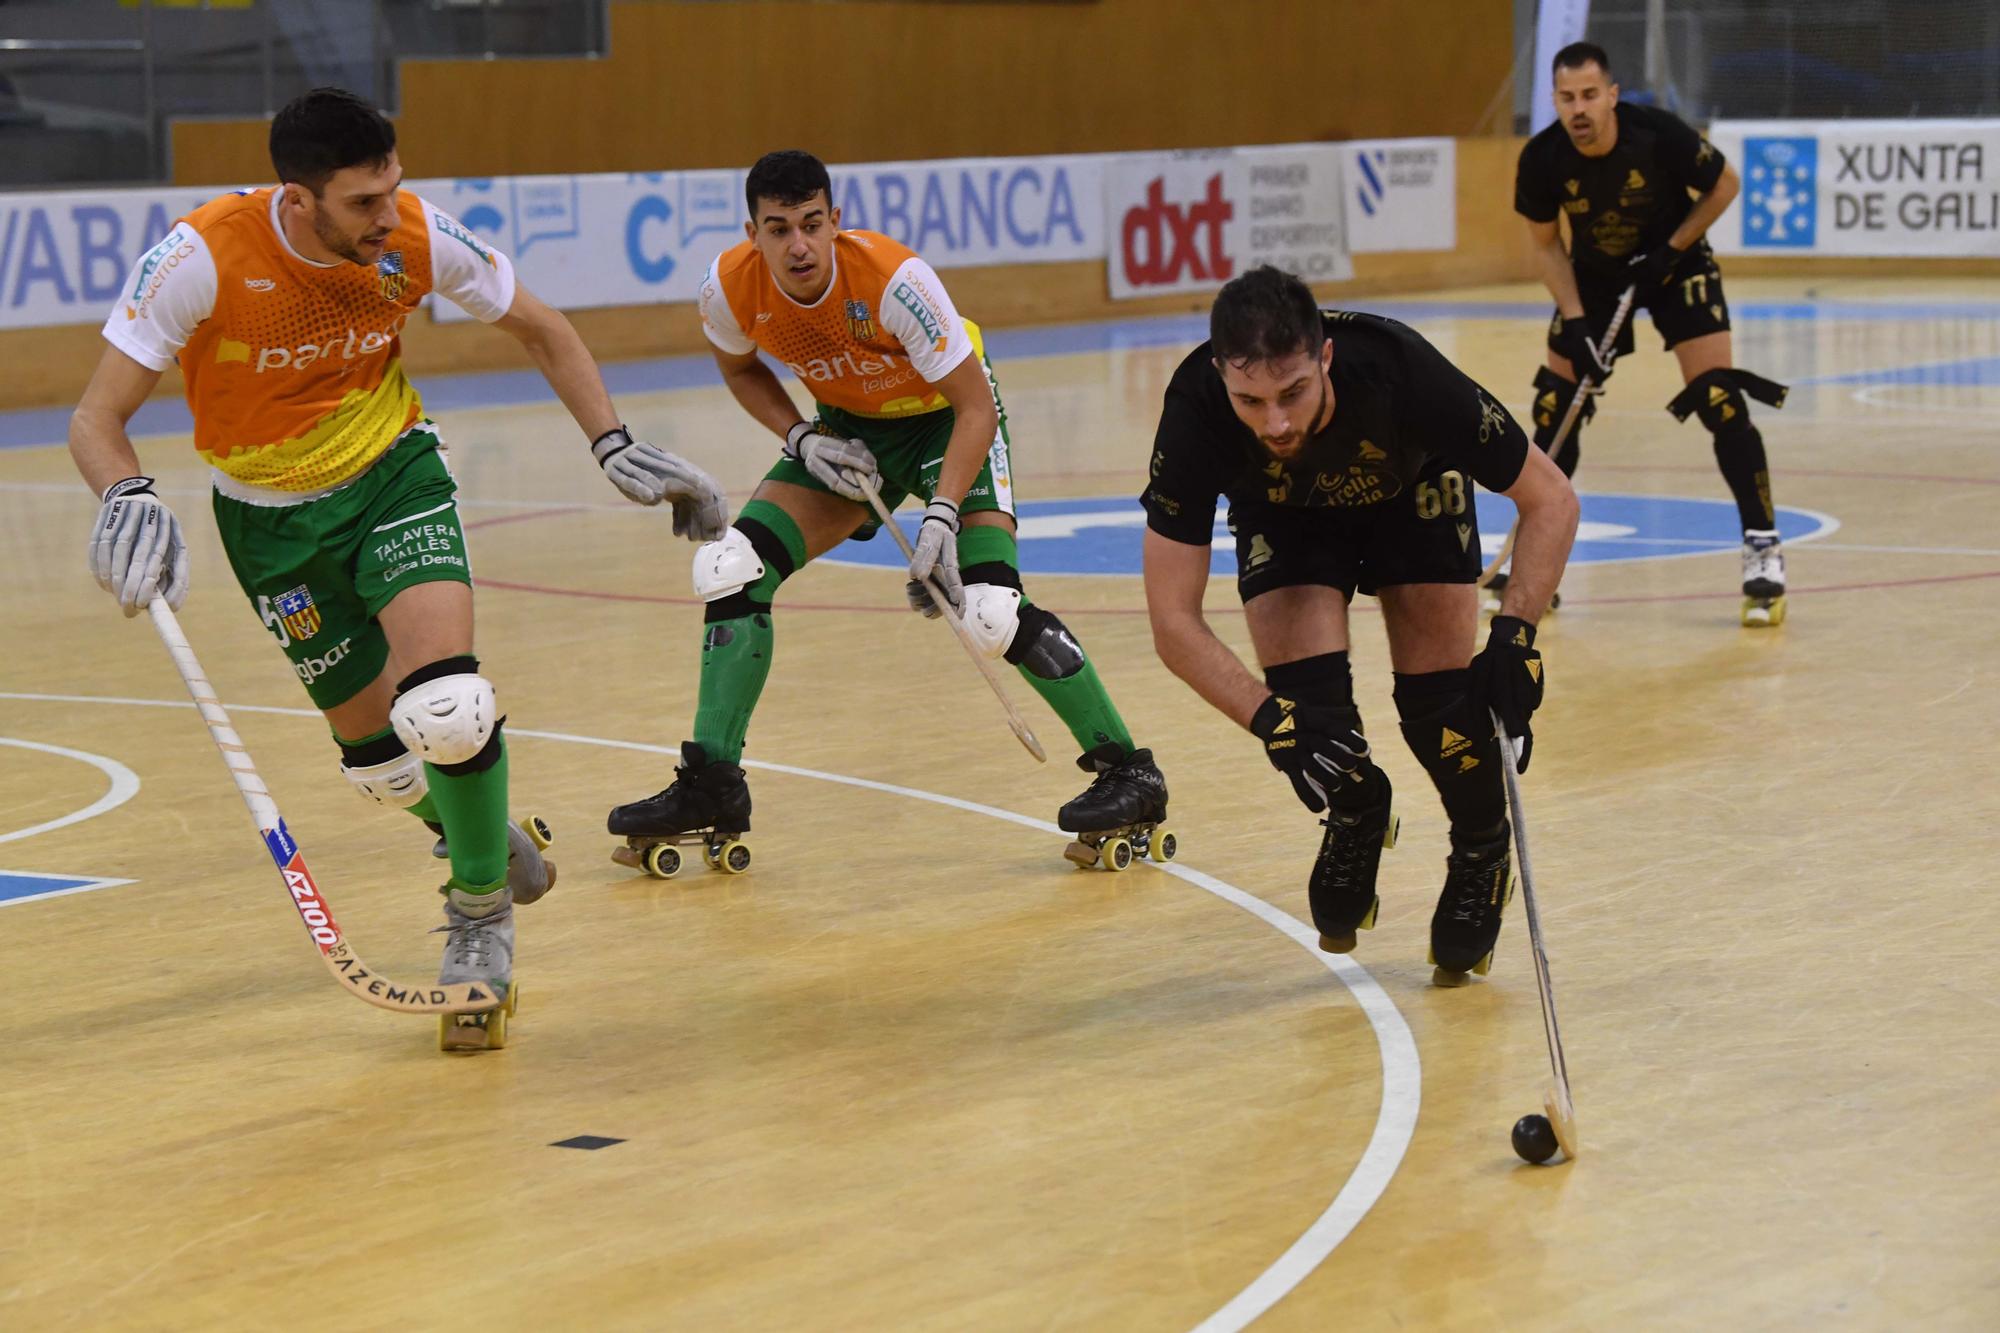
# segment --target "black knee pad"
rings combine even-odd
[[[1043,680],[1061,680],[1077,674],[1087,663],[1080,646],[1058,617],[1035,605],[1024,601],[1020,609],[1018,626],[1011,645],[1004,654],[1005,660]]]
[[[1464,669],[1420,674],[1397,674],[1394,695],[1404,740],[1437,789],[1455,836],[1485,835],[1503,821],[1506,802],[1499,751],[1491,718],[1478,716],[1467,693],[1469,670]]]
[[[1533,384],[1533,442],[1547,452],[1560,425],[1579,389],[1578,383],[1563,379],[1546,366],[1537,369]],[[1596,404],[1594,396],[1586,400],[1564,446],[1564,452],[1573,454],[1583,425],[1594,416]]]
[[[1725,430],[1747,427],[1749,422],[1748,399],[1753,398],[1773,407],[1782,407],[1788,394],[1786,386],[1737,368],[1718,368],[1704,373],[1688,383],[1666,408],[1677,420],[1682,421],[1695,414],[1710,432],[1719,435]]]

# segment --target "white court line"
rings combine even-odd
[[[1154,866],[1264,921],[1306,951],[1345,985],[1368,1020],[1377,1042],[1382,1071],[1382,1094],[1375,1127],[1358,1163],[1333,1200],[1300,1237],[1235,1297],[1196,1326],[1195,1333],[1233,1333],[1246,1327],[1293,1290],[1344,1240],[1385,1192],[1412,1141],[1421,1099],[1421,1063],[1412,1034],[1392,1000],[1367,970],[1349,957],[1319,953],[1316,933],[1283,911],[1212,876],[1176,863]],[[986,816],[1052,834],[1062,834],[1052,823],[984,804],[919,789],[800,767],[753,760],[746,767],[900,796]],[[678,747],[510,727],[513,736],[679,757]],[[192,709],[191,702],[113,697],[0,692],[0,699]],[[228,710],[318,719],[318,711],[302,708],[230,704]]]
[[[110,789],[91,805],[62,817],[27,828],[0,834],[0,843],[16,841],[88,820],[118,807],[133,798],[140,790],[140,781],[132,770],[112,759],[80,750],[0,736],[0,744],[74,759],[97,768],[110,778]],[[37,696],[5,696],[31,699]]]

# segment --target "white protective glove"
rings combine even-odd
[[[857,503],[867,504],[869,490],[880,486],[876,459],[863,441],[822,434],[814,429],[814,424],[800,421],[787,430],[783,453],[801,463],[813,477],[836,494]]]
[[[960,527],[957,504],[940,497],[929,502],[920,526],[909,568],[909,581],[921,588],[927,581],[934,582],[956,612],[963,609],[963,589],[958,567],[957,536]],[[928,615],[933,613],[918,604],[913,594],[910,598],[912,608]]]
[[[127,618],[138,615],[156,595],[166,598],[169,608],[178,611],[184,603],[189,585],[189,555],[177,517],[153,492],[153,478],[136,476],[117,481],[105,491],[89,545],[88,564],[99,586],[113,594]]]
[[[591,444],[592,454],[614,485],[631,501],[650,506],[671,500],[674,534],[699,542],[718,540],[728,529],[728,511],[719,486],[711,476],[694,464],[644,441],[635,441],[623,426],[602,435]]]

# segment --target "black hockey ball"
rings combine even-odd
[[[1544,1115],[1532,1114],[1518,1120],[1512,1130],[1513,1147],[1519,1157],[1530,1164],[1543,1164],[1555,1155],[1560,1147],[1550,1122]]]

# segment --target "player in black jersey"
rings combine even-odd
[[[1624,289],[1635,289],[1634,311],[1647,308],[1665,344],[1677,356],[1686,386],[1667,406],[1679,421],[1695,414],[1712,434],[1716,460],[1737,504],[1743,539],[1743,624],[1774,625],[1783,622],[1785,577],[1763,440],[1750,418],[1748,397],[1780,407],[1785,387],[1733,367],[1729,316],[1720,272],[1704,234],[1739,192],[1739,176],[1699,133],[1665,110],[1621,103],[1606,52],[1587,42],[1564,47],[1553,60],[1557,120],[1526,143],[1517,168],[1515,208],[1528,222],[1541,276],[1558,307],[1549,330],[1547,363],[1534,381],[1535,442],[1547,450],[1578,389],[1579,371],[1602,387],[1616,357],[1634,349],[1629,320],[1610,347],[1600,345]],[[1588,401],[1555,458],[1566,477],[1577,469],[1581,425],[1595,409]],[[1555,220],[1567,215],[1571,240],[1566,254]]]
[[[1301,280],[1265,265],[1224,286],[1211,311],[1211,339],[1183,360],[1167,388],[1145,493],[1144,582],[1156,648],[1167,666],[1217,709],[1252,732],[1326,830],[1308,889],[1322,949],[1345,953],[1375,920],[1378,857],[1395,839],[1390,780],[1373,760],[1353,698],[1347,607],[1355,591],[1380,597],[1404,738],[1440,794],[1452,828],[1447,877],[1430,930],[1438,984],[1455,985],[1488,967],[1512,884],[1502,771],[1490,708],[1528,756],[1530,721],[1544,688],[1534,628],[1559,580],[1576,527],[1578,502],[1566,479],[1497,401],[1405,325],[1373,315],[1320,309]],[[1480,565],[1473,481],[1510,496],[1521,514],[1512,579],[1483,651],[1473,656]],[[1261,682],[1209,629],[1202,611],[1218,495],[1228,498],[1239,594],[1263,676]]]

